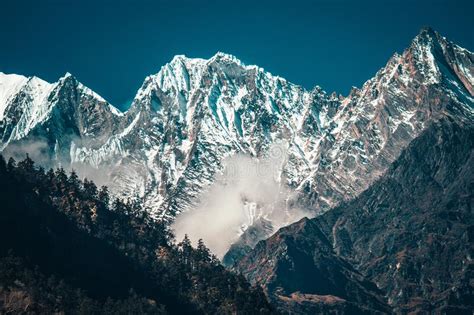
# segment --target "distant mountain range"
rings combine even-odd
[[[259,67],[245,65],[233,56],[219,52],[208,60],[176,56],[156,74],[146,78],[127,112],[121,112],[68,73],[56,83],[48,83],[38,78],[0,73],[0,149],[5,156],[23,157],[27,151],[33,159],[46,166],[60,166],[76,169],[80,175],[109,186],[114,195],[126,198],[140,196],[155,218],[172,221],[177,214],[196,208],[202,201],[200,197],[214,185],[216,177],[225,171],[226,160],[238,154],[271,161],[274,144],[284,147],[283,163],[276,168],[275,181],[288,192],[278,204],[263,204],[242,192],[241,201],[247,215],[235,224],[235,239],[242,234],[237,256],[244,254],[258,242],[279,228],[300,218],[293,209],[301,209],[310,216],[322,213],[357,196],[383,175],[404,149],[434,123],[447,118],[463,124],[471,124],[474,116],[474,54],[454,44],[430,28],[421,31],[402,54],[394,54],[383,68],[360,88],[353,88],[348,96],[327,93],[317,86],[310,91],[271,74]],[[260,231],[249,238],[244,232],[252,226]]]

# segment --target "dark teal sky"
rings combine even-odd
[[[308,88],[318,84],[326,90],[347,94],[351,86],[360,86],[380,69],[395,51],[401,52],[423,26],[431,26],[445,36],[470,50],[474,50],[474,1],[342,1],[301,1],[297,0],[279,1],[190,1],[170,0],[126,1],[122,0],[94,1],[43,0],[39,1],[0,0],[0,71],[38,76],[49,81],[55,81],[67,71],[115,105],[120,107],[133,97],[146,75],[155,73],[176,54],[208,58],[219,50],[233,54],[248,64],[256,64],[275,74]]]

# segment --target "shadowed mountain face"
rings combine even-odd
[[[284,310],[300,313],[314,313],[334,311],[351,313],[380,312],[388,312],[390,309],[382,297],[382,292],[372,283],[368,281],[346,261],[338,256],[332,249],[332,245],[327,237],[313,221],[305,218],[300,221],[282,229],[265,241],[260,242],[251,253],[242,260],[238,266],[239,270],[252,282],[257,283],[263,286],[274,303]]]
[[[360,309],[381,310],[381,305],[373,301],[384,301],[397,313],[426,312],[457,314],[470,314],[474,308],[473,264],[472,259],[474,252],[474,168],[474,127],[472,123],[455,121],[448,117],[434,123],[400,155],[384,176],[354,200],[345,203],[312,220],[304,219],[280,230],[270,238],[259,243],[252,252],[240,261],[236,267],[253,282],[262,284],[271,298],[284,310],[296,310],[302,313],[316,309],[351,314],[346,308],[354,304]]]

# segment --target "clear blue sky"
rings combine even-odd
[[[184,54],[190,57],[210,58],[217,50],[233,54],[248,64],[256,64],[275,74],[308,88],[319,85],[329,92],[335,91],[346,95],[352,86],[359,86],[375,74],[395,51],[401,52],[423,26],[431,26],[445,36],[470,50],[474,50],[474,1],[439,0],[425,1],[345,1],[341,0],[309,1],[292,0],[284,1],[258,1],[156,0],[140,1],[108,0],[104,1],[40,0],[31,1],[13,0],[0,0],[0,71],[28,75],[36,75],[49,81],[55,81],[67,71],[115,105],[122,108],[135,94],[146,75],[155,73],[176,54]]]

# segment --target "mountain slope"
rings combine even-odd
[[[386,174],[358,197],[337,207],[310,221],[305,219],[279,231],[269,239],[258,244],[252,252],[237,265],[237,269],[243,272],[253,283],[262,283],[273,300],[278,300],[285,310],[298,300],[289,298],[284,305],[279,297],[281,291],[288,296],[295,292],[303,294],[330,294],[342,298],[358,291],[351,288],[348,293],[340,291],[341,286],[327,289],[326,280],[316,279],[310,287],[301,281],[318,274],[311,270],[320,270],[325,264],[324,255],[329,252],[333,258],[328,262],[324,279],[331,279],[338,275],[337,262],[343,260],[365,280],[375,283],[396,313],[423,312],[458,314],[472,314],[474,291],[472,280],[474,267],[472,263],[474,218],[472,210],[474,203],[473,189],[474,181],[474,126],[470,123],[456,121],[448,117],[432,124],[423,134],[412,143],[392,165]],[[286,265],[293,263],[289,273],[264,267],[270,258],[271,265]],[[314,258],[305,264],[299,263],[295,258],[295,252]],[[284,249],[283,255],[276,255],[263,249],[271,247]],[[326,239],[328,244],[322,247],[320,239]],[[285,239],[300,240],[289,244]],[[299,227],[308,225],[315,226],[311,229]],[[359,301],[364,307],[368,302]],[[325,307],[325,301],[317,301]],[[303,313],[311,308],[303,308]]]
[[[298,222],[283,228],[267,240],[261,241],[239,265],[239,269],[252,283],[258,283],[264,287],[271,300],[284,311],[295,313],[345,313],[350,314],[381,313],[389,313],[390,309],[383,299],[381,293],[374,284],[366,280],[347,262],[336,255],[328,239],[314,222],[305,218]]]
[[[469,313],[473,310],[473,288],[471,283],[473,268],[470,258],[474,250],[472,235],[474,220],[472,209],[474,200],[472,192],[474,183],[473,161],[474,131],[472,124],[465,125],[451,120],[443,120],[425,132],[393,166],[387,176],[361,195],[361,197],[320,219],[326,226],[326,233],[330,233],[335,250],[342,256],[356,263],[357,268],[386,292],[390,302],[402,311],[423,310],[427,311],[433,309],[446,312]]]

